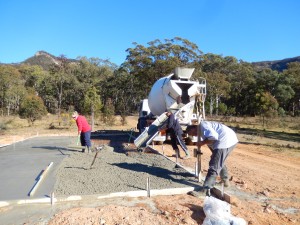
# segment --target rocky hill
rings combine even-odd
[[[37,51],[34,56],[31,57],[20,63],[21,64],[38,65],[45,69],[45,70],[49,70],[50,66],[54,64],[60,64],[61,60],[61,58],[50,54],[48,52],[42,51]],[[71,61],[75,61],[77,60],[69,59],[67,60]]]
[[[273,70],[277,70],[277,71],[281,72],[285,69],[287,69],[287,67],[288,63],[295,62],[300,62],[300,56],[296,57],[290,58],[288,58],[280,60],[270,61],[253,62],[252,64],[258,68],[260,69],[269,68]]]
[[[37,51],[35,55],[29,58],[22,62],[21,63],[21,64],[38,65],[42,67],[47,70],[48,70],[51,65],[54,64],[59,64],[59,59],[56,57],[46,52],[42,51]]]

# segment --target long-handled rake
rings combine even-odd
[[[85,146],[83,146],[79,145],[80,141],[80,135],[78,135],[77,140],[75,145],[73,144],[68,145],[67,148],[70,149],[75,149],[78,150],[76,149],[80,150],[85,149]]]
[[[103,145],[97,147],[95,147],[96,151],[96,153],[91,164],[90,169],[92,169],[92,167],[94,164],[98,154],[103,148]]]
[[[128,152],[127,154],[126,149],[130,146],[130,142],[132,137],[132,134],[134,129],[132,127],[131,130],[127,144],[123,144],[124,149],[126,153],[125,153],[128,157]]]

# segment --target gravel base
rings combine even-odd
[[[96,152],[91,153],[71,152],[69,156],[64,159],[57,171],[56,178],[57,178],[54,190],[56,196],[82,195],[103,194],[142,190],[146,190],[147,179],[149,176],[151,189],[165,189],[170,188],[197,187],[197,181],[195,177],[181,168],[175,168],[175,163],[158,154],[131,152],[127,154],[119,147],[114,148],[104,144],[102,151],[100,151],[92,168],[90,167]]]

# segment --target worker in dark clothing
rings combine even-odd
[[[147,116],[142,116],[144,117],[140,117],[138,120],[137,129],[138,129],[140,134],[144,131],[147,126]]]
[[[167,123],[160,128],[159,130],[168,129],[166,130],[170,133],[171,139],[171,143],[172,147],[175,152],[177,157],[180,157],[180,151],[179,153],[178,143],[186,154],[184,158],[182,159],[186,159],[190,158],[190,155],[188,150],[186,146],[182,136],[183,134],[183,132],[178,120],[175,118],[174,114],[170,112],[166,112],[167,117],[168,115]]]

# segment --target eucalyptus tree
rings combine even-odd
[[[10,115],[11,111],[17,112],[19,108],[21,98],[26,94],[26,91],[24,87],[24,80],[21,79],[21,75],[18,69],[17,68],[10,65],[0,65],[0,107],[3,113],[5,110],[7,115]]]
[[[14,79],[13,78],[11,87],[8,89],[6,97],[6,101],[7,115],[10,115],[11,112],[17,114],[19,110],[22,99],[27,95],[27,91],[25,87],[24,86],[24,82],[21,80],[16,80]]]
[[[279,105],[282,110],[287,111],[289,110],[289,105],[291,98],[292,100],[295,94],[295,91],[293,90],[293,86],[295,82],[295,80],[293,76],[289,74],[279,73],[279,74],[276,87],[275,86],[274,96],[278,102]]]
[[[292,80],[291,85],[291,87],[295,93],[288,103],[289,110],[291,111],[291,115],[295,116],[299,116],[300,114],[300,62],[291,62],[293,63],[289,63],[287,69],[283,71],[283,75],[289,77],[287,78]]]
[[[255,101],[255,106],[254,104],[257,113],[261,116],[263,120],[262,121],[264,127],[265,125],[265,117],[273,117],[277,116],[278,103],[276,99],[270,92],[261,90],[260,91],[256,93],[254,103]]]
[[[253,86],[254,88],[256,82],[254,78],[255,71],[251,64],[246,62],[241,61],[230,67],[230,72],[228,76],[228,80],[230,83],[230,89],[229,98],[225,101],[228,105],[230,111],[236,115],[254,114],[251,112],[253,111],[251,106],[254,100],[255,96],[255,91],[253,91]]]
[[[132,76],[125,71],[119,68],[114,74],[114,75],[106,79],[101,85],[101,95],[104,101],[104,105],[111,104],[113,104],[116,113],[123,115],[127,115],[131,112],[136,109],[136,106],[140,100],[140,96],[136,90],[141,90],[140,85],[136,77]]]
[[[47,73],[41,66],[33,65],[33,66],[31,65],[21,64],[19,68],[18,69],[21,74],[22,78],[25,82],[24,84],[26,88],[34,88],[37,92],[38,95],[38,89],[39,83],[43,80]]]
[[[218,106],[219,102],[222,98],[226,99],[229,95],[230,87],[231,86],[226,73],[227,63],[226,59],[219,55],[209,53],[202,56],[202,60],[199,63],[201,70],[201,76],[206,77],[207,85],[207,99],[209,102],[209,107],[210,115],[213,115],[214,105],[217,107],[215,111],[218,115]]]
[[[93,121],[94,121],[94,115],[100,112],[102,102],[106,102],[102,99],[101,93],[103,93],[101,89],[102,89],[103,84],[108,78],[112,77],[114,72],[117,68],[116,64],[112,63],[108,60],[105,60],[97,58],[92,58],[80,57],[75,65],[73,63],[72,69],[72,73],[76,78],[77,81],[76,90],[74,90],[73,100],[72,102],[75,107],[80,111],[90,114]],[[91,99],[96,102],[92,105]],[[93,106],[87,108],[86,105]]]
[[[91,120],[92,130],[94,130],[94,118],[95,112],[97,112],[101,110],[102,106],[101,100],[96,88],[94,87],[90,87],[85,94],[84,99],[84,105],[85,111],[87,111],[91,113]]]
[[[272,97],[276,99],[276,103],[282,108],[285,109],[287,108],[286,103],[291,99],[292,99],[295,93],[291,86],[293,82],[293,77],[279,72],[274,70],[268,69],[264,69],[262,70],[257,72],[255,76],[256,82],[256,93],[269,93]]]
[[[125,71],[132,76],[134,76],[133,82],[135,86],[134,91],[139,99],[140,100],[147,96],[154,82],[160,78],[169,74],[177,67],[183,66],[185,67],[192,66],[201,59],[202,52],[199,50],[197,45],[185,39],[178,37],[171,39],[166,39],[162,41],[158,39],[148,42],[147,47],[133,42],[134,47],[126,50],[128,54],[125,61],[121,66],[121,69]]]
[[[44,81],[41,83],[49,88],[46,88],[52,93],[55,100],[58,117],[59,124],[60,126],[61,118],[61,114],[66,98],[66,94],[68,90],[73,87],[72,82],[73,84],[74,77],[71,76],[70,68],[70,64],[71,62],[63,55],[62,54],[59,58],[58,63],[52,65],[49,72],[49,75],[45,77]]]
[[[53,114],[57,113],[58,104],[57,103],[57,92],[56,87],[51,74],[49,73],[45,73],[45,76],[39,81],[36,89],[39,95],[43,100],[48,112]]]

